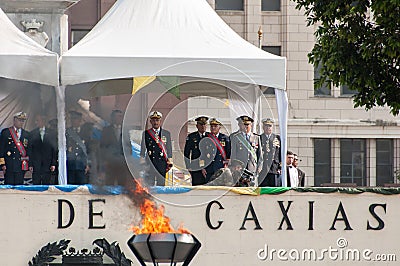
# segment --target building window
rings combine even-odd
[[[215,9],[218,10],[244,10],[244,7],[243,0],[215,0]]]
[[[325,82],[322,87],[316,88],[318,87],[314,86],[314,96],[331,96],[331,90],[329,84]],[[318,65],[318,67],[314,67],[314,83],[316,83],[320,78],[321,77],[320,72],[322,67],[320,66],[322,65]]]
[[[79,42],[90,30],[72,30],[71,33],[71,46],[73,46]]]
[[[281,46],[262,46],[262,50],[263,50],[269,53],[280,56],[281,54]],[[274,88],[270,87],[263,87],[263,94],[266,95],[275,95],[275,92]]]
[[[394,178],[393,171],[394,164],[393,153],[393,139],[377,139],[376,142],[376,182],[377,186],[382,186],[386,183],[393,183]]]
[[[262,6],[262,11],[280,11],[280,0],[262,0],[261,4]]]
[[[340,177],[341,183],[355,183],[359,186],[366,186],[366,143],[365,139],[340,139]]]
[[[358,93],[357,90],[350,90],[348,86],[347,85],[343,85],[341,86],[340,87],[341,91],[341,95],[346,96],[352,96]]]
[[[262,46],[262,50],[263,50],[269,53],[280,56],[281,54],[281,46]]]
[[[320,186],[324,183],[331,183],[331,139],[314,139],[314,186]]]

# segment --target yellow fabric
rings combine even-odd
[[[255,187],[238,187],[218,186],[192,186],[191,189],[200,190],[225,190],[233,192],[239,194],[248,195],[252,195],[256,196],[260,194],[260,189]]]
[[[0,158],[0,165],[4,165],[5,163],[5,159],[4,158]]]
[[[191,178],[189,174],[187,172],[186,176],[185,173],[179,168],[175,166],[174,166],[166,173],[165,178],[165,186],[180,187],[190,186],[191,184]],[[172,158],[169,158],[170,162],[172,163]],[[179,178],[177,175],[177,174],[181,174]],[[183,178],[181,178],[182,176],[183,174]]]
[[[224,107],[229,107],[230,103],[228,98],[224,103]]]
[[[138,76],[133,78],[133,82],[132,95],[133,95],[142,88],[146,86],[156,79],[156,77],[154,76]]]

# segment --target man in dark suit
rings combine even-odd
[[[144,131],[143,133],[141,145],[141,160],[142,164],[146,162],[149,169],[148,174],[146,182],[150,185],[163,186],[165,185],[165,176],[167,172],[172,166],[172,148],[171,137],[170,132],[166,130],[161,127],[161,120],[162,116],[161,112],[154,111],[149,114],[150,123],[152,127],[149,129]]]
[[[299,181],[298,186],[300,187],[304,187],[305,185],[305,172],[299,168],[298,169],[298,165],[299,159],[297,154],[294,154],[294,157],[293,166],[297,169],[298,173],[298,177]]]
[[[30,137],[29,132],[22,129],[22,127],[27,118],[26,112],[17,112],[13,118],[13,126],[2,130],[0,138],[0,166],[3,172],[6,185],[24,185],[24,175],[29,170],[30,142]]]
[[[74,111],[70,111],[71,127],[67,128],[66,132],[67,150],[67,172],[68,184],[80,185],[85,184],[88,182],[86,174],[89,170],[89,164],[88,159],[87,148],[83,139],[81,135],[82,113]]]
[[[229,162],[231,150],[230,145],[230,141],[228,136],[220,132],[221,124],[216,118],[212,118],[209,123],[210,125],[210,133],[206,133],[208,138],[204,138],[204,141],[200,143],[201,156],[200,158],[205,161],[206,169],[206,183],[210,181],[211,176],[217,171],[222,168],[227,167]]]
[[[200,116],[195,119],[196,123],[196,127],[198,131],[190,133],[186,139],[184,150],[184,158],[186,167],[189,171],[191,175],[192,179],[192,185],[194,186],[198,185],[202,185],[206,183],[207,173],[205,168],[206,164],[204,158],[200,158],[201,154],[200,147],[200,142],[207,136],[206,132],[208,120],[208,117],[204,116]]]
[[[56,139],[57,141],[56,133],[50,128],[46,127],[45,116],[39,114],[35,116],[35,122],[37,127],[31,133],[31,166],[33,185],[51,185],[51,175],[55,170],[57,162],[57,148]]]
[[[293,162],[294,164],[294,153],[291,151],[287,151],[286,162],[287,165],[286,170],[287,187],[298,187],[299,185],[299,175],[297,170],[295,166],[294,168]]]
[[[100,143],[101,151],[102,161],[104,165],[105,173],[106,177],[105,182],[106,185],[114,185],[116,184],[121,185],[125,184],[130,176],[129,170],[127,166],[123,151],[122,140],[122,132],[123,112],[120,110],[113,110],[111,114],[111,124],[108,126],[103,128],[102,135]]]
[[[268,118],[262,120],[264,133],[260,135],[261,142],[263,153],[263,157],[264,161],[263,164],[263,168],[259,178],[259,187],[277,187],[282,185],[279,178],[281,163],[281,143],[280,136],[273,133],[274,120]]]
[[[262,147],[260,141],[260,137],[252,132],[252,124],[254,121],[251,117],[244,115],[237,118],[239,129],[239,131],[235,132],[230,135],[231,147],[231,160],[235,159],[241,161],[244,165],[247,173],[253,176],[249,181],[247,185],[254,186],[258,186],[258,177],[262,169],[263,161],[263,154]],[[246,185],[245,183],[237,185],[243,186]]]

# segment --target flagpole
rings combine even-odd
[[[258,118],[257,129],[257,133],[260,134],[262,133],[261,126],[261,119],[262,113],[261,106],[262,100],[261,102],[261,97],[259,97],[257,98],[258,104],[258,108],[257,112]],[[259,49],[262,49],[262,40],[263,34],[262,27],[260,24],[258,31],[258,45]],[[260,91],[262,91],[261,88],[261,86],[259,86]]]

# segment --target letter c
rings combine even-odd
[[[219,209],[224,209],[220,202],[216,201],[212,201],[207,205],[206,212],[206,220],[207,224],[210,229],[216,230],[220,228],[223,222],[224,221],[218,221],[218,225],[216,226],[213,225],[210,220],[210,210],[213,204],[217,204],[219,207]]]

